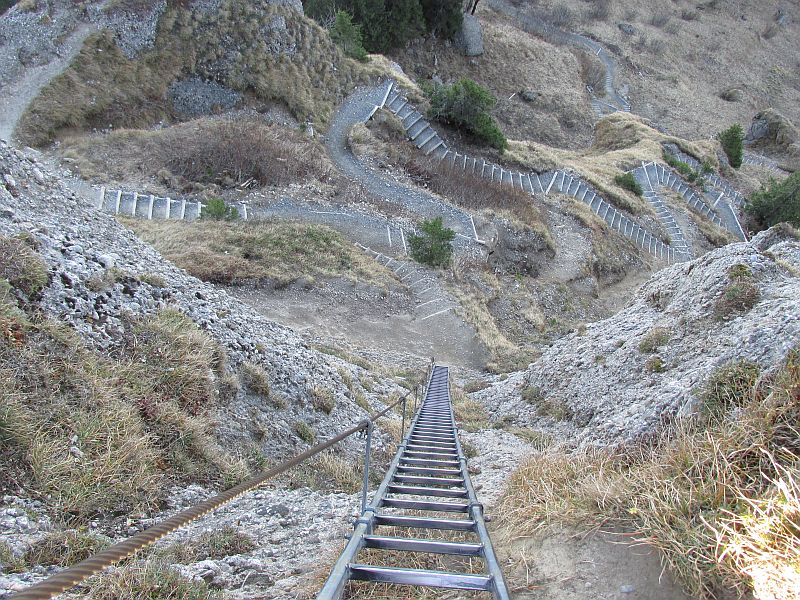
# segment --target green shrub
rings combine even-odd
[[[412,258],[418,262],[432,266],[444,266],[449,263],[452,253],[452,241],[455,237],[455,232],[451,229],[444,227],[441,216],[434,219],[423,221],[420,227],[422,234],[409,236],[409,242]]]
[[[733,407],[742,407],[745,401],[753,395],[753,391],[760,375],[760,368],[756,363],[744,360],[729,363],[717,369],[706,382],[700,392],[699,397],[703,404],[703,411],[711,415],[718,416]]]
[[[796,227],[800,227],[800,172],[795,172],[782,182],[771,180],[769,186],[752,195],[745,208],[746,212],[753,217],[756,225],[760,230],[782,222],[786,222]]]
[[[468,132],[480,140],[502,151],[507,148],[507,141],[488,112],[495,107],[497,100],[490,92],[470,79],[464,78],[449,86],[437,84],[425,90],[430,100],[431,107],[429,111],[430,117]]]
[[[670,337],[669,331],[664,328],[653,328],[642,340],[639,345],[639,351],[644,354],[649,353],[653,353],[660,347],[664,345],[669,341]]]
[[[641,186],[635,178],[632,173],[617,174],[614,179],[615,184],[641,197],[644,194]]]
[[[719,140],[731,166],[738,169],[742,163],[744,134],[742,128],[739,124],[734,124],[719,135]]]
[[[218,220],[233,221],[239,218],[238,210],[234,207],[227,205],[223,199],[219,198],[213,198],[208,200],[201,214],[201,218],[207,219]]]
[[[749,281],[745,280],[738,280],[731,283],[727,286],[715,305],[714,311],[718,319],[723,320],[732,316],[736,313],[742,313],[748,311],[757,303],[760,298],[760,292],[758,287]]]
[[[538,386],[530,385],[524,388],[521,395],[523,399],[530,404],[537,404],[544,400],[544,396],[541,390]]]
[[[752,272],[750,268],[746,265],[741,263],[736,264],[731,266],[728,270],[728,274],[729,278],[733,280],[748,279],[752,277]]]
[[[306,443],[311,444],[315,441],[316,437],[314,432],[312,428],[306,423],[301,421],[296,421],[293,428],[297,436]]]
[[[661,357],[657,356],[652,356],[646,361],[645,366],[645,371],[653,373],[660,373],[666,370],[665,365]]]
[[[362,35],[360,26],[353,23],[351,15],[345,11],[341,10],[336,13],[335,21],[329,32],[332,40],[341,48],[345,55],[360,61],[364,61],[368,58],[365,48],[364,50]]]
[[[420,2],[429,32],[441,38],[451,39],[461,30],[463,19],[462,4],[462,0],[420,0]]]

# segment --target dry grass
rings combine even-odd
[[[12,237],[0,236],[0,278],[8,281],[10,285],[28,297],[33,297],[39,294],[48,282],[48,275],[47,266],[35,251],[22,239],[18,237]]]
[[[294,488],[309,487],[313,489],[349,493],[354,493],[360,490],[362,486],[363,468],[363,463],[356,459],[349,459],[338,454],[335,450],[327,451],[292,469],[289,475],[289,485]]]
[[[698,395],[703,405],[717,407],[676,423],[652,444],[611,450],[591,449],[570,454],[552,451],[522,466],[512,477],[499,506],[503,521],[518,535],[528,535],[550,523],[587,526],[615,522],[636,530],[638,540],[659,548],[666,563],[693,597],[712,598],[730,588],[741,594],[751,588],[759,598],[793,598],[800,583],[800,508],[798,458],[800,454],[800,348],[791,351],[780,371],[765,377],[746,365],[731,365],[714,375]]]
[[[340,277],[367,282],[380,287],[397,284],[393,274],[359,251],[339,233],[327,226],[279,221],[264,221],[240,223],[202,221],[190,223],[175,221],[151,221],[127,219],[123,222],[135,231],[138,236],[155,247],[163,256],[199,279],[215,283],[236,285],[248,282],[270,281],[279,286],[285,286],[302,278],[306,286],[313,285],[315,277]]]
[[[269,376],[265,369],[259,365],[249,362],[243,362],[240,368],[240,376],[245,387],[252,392],[262,396],[266,399],[270,399],[270,389]]]
[[[193,580],[183,576],[163,561],[158,559],[135,562],[91,578],[81,590],[89,600],[117,600],[121,599],[166,598],[173,600],[217,600],[223,597],[221,592],[212,589],[203,580]]]
[[[153,550],[152,554],[160,559],[167,559],[171,562],[186,564],[208,559],[221,559],[231,556],[249,553],[257,547],[252,538],[231,525],[226,525],[221,528],[205,532],[195,538],[191,538],[172,543],[165,547]]]
[[[183,73],[192,73],[242,92],[249,92],[255,102],[276,101],[284,103],[299,121],[313,120],[318,127],[328,122],[334,108],[354,85],[381,71],[379,65],[370,69],[344,56],[322,28],[292,9],[282,6],[233,0],[220,11],[194,12],[178,3],[170,4],[161,19],[155,46],[135,60],[128,60],[115,45],[111,33],[98,33],[88,37],[82,50],[67,70],[45,87],[22,118],[17,134],[27,144],[44,145],[65,129],[117,128],[147,126],[172,117],[172,109],[165,97],[169,84]],[[282,31],[272,29],[276,19],[283,19],[287,28]]]
[[[619,208],[634,215],[645,214],[654,216],[654,211],[647,201],[618,187],[614,181],[620,170],[624,171],[644,161],[660,161],[662,157],[662,142],[673,142],[688,153],[717,165],[714,142],[691,142],[663,134],[653,128],[643,119],[629,113],[618,112],[603,118],[596,125],[595,137],[591,147],[575,151],[558,150],[533,142],[509,141],[508,157],[520,165],[539,172],[557,168],[571,168],[592,185],[610,202]]]
[[[665,328],[656,327],[649,331],[640,342],[638,348],[641,353],[647,354],[656,352],[660,347],[666,345],[669,341],[671,336],[669,330]]]
[[[472,432],[487,428],[489,416],[482,404],[478,401],[469,398],[463,390],[454,385],[451,387],[452,393],[452,401],[455,418],[460,428],[467,431]]]
[[[122,181],[143,176],[174,191],[194,191],[213,185],[227,189],[248,182],[272,186],[284,186],[302,180],[314,180],[325,183],[335,178],[335,171],[320,143],[291,128],[269,124],[254,118],[235,120],[202,119],[154,130],[122,129],[103,135],[68,137],[62,147],[63,156],[72,162],[85,179],[101,178],[105,184],[110,177]]]
[[[219,392],[218,383],[224,371],[224,356],[218,346],[186,317],[171,310],[127,323],[122,341],[111,357],[90,351],[70,328],[55,322],[27,315],[15,307],[8,284],[0,285],[0,313],[4,334],[0,339],[0,450],[4,463],[13,466],[2,473],[2,485],[24,488],[30,494],[48,497],[48,506],[66,523],[81,523],[102,514],[148,509],[156,504],[168,482],[187,481],[227,484],[237,480],[247,472],[245,466],[222,450],[213,437],[211,420]]]
[[[331,413],[335,407],[336,403],[335,397],[330,389],[320,386],[316,386],[311,390],[312,406],[317,410],[319,410],[327,414]]]
[[[29,566],[42,565],[55,565],[63,567],[74,565],[102,550],[110,544],[111,540],[103,536],[82,531],[71,530],[51,533],[33,543],[25,553],[23,560]]]

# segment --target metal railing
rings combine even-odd
[[[510,597],[485,524],[482,505],[478,501],[468,473],[467,461],[458,438],[449,389],[449,371],[447,367],[435,366],[431,369],[424,400],[398,450],[383,481],[369,506],[363,500],[361,514],[347,543],[316,600],[335,600],[341,597],[349,581],[365,581],[414,586],[489,591],[498,599],[505,600]],[[482,574],[361,564],[355,560],[362,549],[408,552],[483,558],[487,572]],[[463,532],[474,535],[478,540],[468,543],[412,537],[408,538],[373,534],[375,527],[394,527]],[[428,511],[432,513],[461,514],[467,518],[442,518],[430,516],[403,515],[392,510]]]
[[[367,438],[365,458],[364,489],[362,493],[362,506],[365,501],[367,490],[371,435],[375,422],[396,407],[402,404],[403,422],[401,433],[405,431],[405,411],[407,400],[413,391],[409,391],[387,407],[334,437],[307,450],[290,459],[190,508],[185,509],[161,522],[127,539],[117,543],[71,567],[64,570],[12,596],[12,600],[46,600],[66,591],[104,569],[132,556],[139,551],[178,529],[215,510],[261,485],[267,481],[342,441],[355,433],[367,430]],[[414,392],[416,405],[416,388]]]

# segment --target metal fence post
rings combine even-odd
[[[372,434],[374,426],[372,421],[368,421],[367,430],[364,463],[363,485],[361,499],[361,510],[360,514],[363,515],[367,505],[367,498],[369,478],[370,455]]]
[[[402,405],[402,416],[401,437],[401,441],[405,435],[405,431],[406,411],[406,398],[404,397]]]

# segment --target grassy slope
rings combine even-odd
[[[251,93],[256,101],[279,101],[285,103],[298,120],[310,119],[318,125],[325,123],[340,100],[355,84],[382,70],[379,65],[362,65],[344,57],[323,29],[290,8],[228,0],[219,11],[203,15],[180,7],[169,7],[160,21],[155,47],[134,60],[127,59],[114,44],[111,34],[101,33],[91,35],[71,66],[48,85],[32,103],[20,122],[17,134],[27,144],[44,145],[64,129],[118,128],[146,126],[171,116],[171,108],[164,98],[169,84],[177,78],[194,74],[217,81],[236,90]],[[281,19],[286,23],[286,31],[270,28]]]
[[[152,244],[165,257],[202,280],[218,283],[243,283],[249,281],[272,280],[281,285],[286,285],[302,277],[312,280],[316,277],[341,276],[382,286],[398,283],[390,272],[359,251],[338,233],[326,226],[283,222],[228,223],[216,221],[202,221],[193,223],[128,220],[127,224],[143,239]]]

